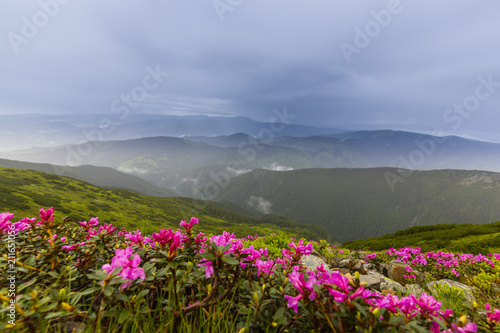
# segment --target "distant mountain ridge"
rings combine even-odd
[[[144,194],[159,196],[174,196],[174,192],[165,188],[161,188],[139,177],[120,172],[110,167],[100,167],[89,165],[85,165],[74,167],[54,165],[45,163],[33,163],[10,160],[0,159],[0,167],[39,171],[51,174],[73,178],[98,186],[119,189],[123,189],[130,190]]]
[[[116,226],[134,230],[140,229],[145,235],[163,228],[178,229],[180,220],[188,220],[192,216],[198,217],[201,221],[195,228],[197,233],[201,232],[217,234],[223,231],[233,232],[240,237],[258,234],[263,236],[279,232],[284,232],[294,237],[303,237],[317,240],[324,239],[335,242],[336,236],[320,226],[312,227],[285,217],[273,215],[255,216],[244,209],[229,202],[220,203],[189,198],[180,198],[149,196],[125,190],[108,189],[96,186],[71,178],[35,171],[0,167],[0,212],[10,212],[20,219],[26,216],[31,217],[40,207],[47,208],[54,206],[57,222],[67,216],[75,223],[97,216],[101,223],[111,223]]]
[[[337,234],[344,241],[380,236],[417,225],[476,223],[494,222],[500,220],[500,174],[491,172],[455,170],[412,171],[393,168],[379,168],[357,169],[339,168],[335,169],[309,169],[280,172],[265,170],[256,170],[240,176],[231,178],[225,186],[221,188],[216,200],[227,200],[257,212],[278,214],[291,217],[302,222],[320,225]],[[387,174],[400,175],[404,180],[396,184],[393,191],[388,181]]]
[[[260,122],[244,117],[177,116],[169,115],[150,115],[84,114],[50,115],[29,114],[17,115],[0,115],[0,122],[4,129],[0,133],[0,151],[10,151],[29,148],[37,146],[41,147],[56,146],[66,144],[75,144],[96,140],[100,141],[125,140],[159,136],[177,137],[192,136],[210,136],[229,135],[240,132],[249,134],[256,137],[264,131],[272,130],[273,137],[288,135],[293,136],[304,136],[329,134],[342,132],[342,130],[292,124],[288,114],[283,110],[270,113],[270,120],[266,122]]]
[[[0,153],[0,157],[38,163],[67,164],[76,166],[86,164],[111,167],[121,171],[138,176],[159,186],[173,189],[180,196],[196,196],[197,192],[211,184],[222,187],[228,179],[258,169],[266,169],[280,171],[314,168],[363,168],[386,167],[421,170],[446,169],[481,170],[500,172],[500,144],[465,139],[458,137],[439,137],[409,132],[386,130],[364,131],[300,137],[296,136],[256,137],[242,132],[220,136],[154,137],[126,140],[104,141],[92,141],[77,145],[69,145],[50,148],[38,148],[5,153]],[[208,194],[209,199],[214,195]]]

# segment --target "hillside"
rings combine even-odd
[[[221,233],[226,229],[240,236],[257,234],[264,235],[282,231],[294,236],[315,239],[335,240],[334,235],[321,227],[312,227],[280,216],[270,215],[259,217],[244,215],[245,210],[237,207],[230,203],[217,203],[186,198],[171,198],[147,196],[124,190],[114,190],[101,188],[75,179],[34,171],[5,168],[0,167],[0,211],[14,213],[16,218],[29,217],[41,207],[47,208],[53,206],[56,211],[56,218],[60,219],[67,216],[74,221],[82,221],[98,215],[103,223],[111,223],[131,229],[137,228],[146,233],[156,231],[160,228],[178,228],[180,220],[185,220],[193,216],[200,218],[200,225],[196,229],[209,234]]]
[[[463,224],[459,225],[455,224],[447,225],[419,226],[399,231],[393,234],[372,238],[347,242],[342,244],[343,247],[354,250],[379,251],[386,250],[392,247],[396,248],[407,247],[420,247],[422,252],[435,251],[441,250],[477,254],[498,253],[500,249],[500,221],[494,223],[477,225],[469,224]]]
[[[323,226],[340,237],[344,241],[373,237],[391,233],[414,226],[440,224],[482,223],[500,220],[500,174],[490,172],[454,170],[412,171],[391,168],[349,169],[311,169],[277,172],[266,170],[257,170],[231,179],[225,187],[220,189],[217,200],[227,200],[258,212],[278,214],[294,218],[299,221]],[[400,182],[393,183],[391,187],[386,177],[399,177]]]
[[[135,175],[163,187],[175,189],[180,195],[191,196],[196,187],[201,187],[214,181],[214,176],[221,171],[226,175],[235,175],[241,172],[258,168],[271,168],[273,164],[284,165],[294,168],[315,167],[311,162],[308,153],[285,147],[277,147],[260,145],[258,155],[256,148],[250,143],[240,152],[240,148],[234,147],[219,147],[180,138],[168,137],[152,137],[133,140],[96,142],[85,143],[81,146],[63,146],[43,149],[37,148],[14,152],[0,154],[6,158],[37,163],[53,163],[63,165],[81,165],[85,164],[111,167],[120,171]],[[92,152],[84,155],[78,154],[79,150],[88,150]]]
[[[172,189],[180,196],[193,196],[196,191],[215,182],[224,183],[226,179],[257,169],[264,169],[280,171],[313,168],[358,168],[391,167],[423,170],[442,169],[486,170],[500,172],[500,144],[470,140],[454,136],[440,137],[410,132],[386,130],[375,130],[311,136],[284,136],[282,132],[271,137],[259,138],[240,132],[233,135],[169,137],[160,136],[116,141],[93,141],[79,144],[46,148],[36,148],[0,153],[0,157],[14,160],[72,166],[89,165],[111,167],[120,171],[140,177],[161,187]],[[148,135],[154,135],[157,131],[151,131]]]
[[[12,160],[0,159],[0,167],[28,170],[40,171],[46,173],[64,176],[87,182],[93,185],[110,188],[130,190],[148,195],[163,196],[174,196],[174,191],[162,188],[139,177],[121,172],[109,167],[100,167],[89,165],[85,165],[74,167],[64,166],[60,166],[44,163],[35,163],[16,161]]]

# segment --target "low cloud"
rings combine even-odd
[[[237,176],[245,174],[251,172],[251,170],[249,169],[236,169],[229,167],[227,167],[226,170],[231,176]]]
[[[277,162],[273,162],[270,167],[264,169],[275,171],[289,171],[294,170],[294,168],[286,166],[279,165],[279,163]]]
[[[150,172],[149,170],[148,170],[136,168],[132,168],[118,167],[118,171],[125,173],[139,176],[143,176],[151,173]]]
[[[265,214],[270,214],[271,212],[272,203],[271,202],[266,200],[262,197],[251,196],[249,200],[247,202],[248,205],[257,210]]]

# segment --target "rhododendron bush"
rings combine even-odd
[[[149,235],[142,235],[140,231],[121,230],[110,224],[104,224],[96,218],[85,221],[73,222],[68,220],[56,221],[53,208],[39,211],[40,218],[24,218],[15,223],[12,214],[0,213],[0,234],[3,241],[9,237],[15,240],[15,297],[13,301],[9,295],[7,277],[12,270],[6,252],[0,260],[1,280],[0,297],[3,303],[0,315],[0,329],[15,331],[38,331],[69,330],[75,327],[83,331],[138,332],[162,331],[175,332],[322,332],[409,331],[422,332],[476,332],[480,326],[493,331],[500,318],[500,311],[488,305],[483,310],[486,315],[471,318],[442,307],[441,303],[426,293],[419,297],[411,296],[382,295],[366,288],[357,277],[351,280],[337,272],[331,272],[321,265],[316,270],[308,270],[301,265],[301,257],[313,252],[313,244],[299,240],[290,241],[279,256],[269,256],[267,249],[245,244],[259,236],[239,239],[229,232],[209,237],[195,231],[198,220],[193,217],[189,222],[181,221],[179,230],[163,229]],[[430,258],[401,253],[410,268]],[[450,258],[449,265],[455,267],[455,260],[472,260],[466,257]],[[15,321],[11,315],[8,304],[15,304]],[[380,256],[372,254],[367,257],[378,261]],[[441,262],[445,267],[449,262]]]

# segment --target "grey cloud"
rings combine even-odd
[[[23,22],[42,10],[40,3],[57,3],[61,0],[42,0],[33,3],[5,1],[0,4],[0,92],[0,114],[29,112],[50,113],[80,113],[109,112],[112,101],[141,82],[146,66],[159,66],[171,75],[132,112],[141,113],[239,115],[267,121],[273,108],[285,107],[297,116],[293,122],[327,127],[364,128],[392,126],[425,130],[438,127],[451,130],[443,118],[445,109],[462,100],[475,89],[478,75],[491,75],[500,82],[500,46],[498,42],[500,4],[483,1],[400,1],[401,13],[392,16],[389,23],[347,62],[339,46],[342,42],[355,45],[356,28],[362,29],[375,20],[374,14],[387,9],[391,1],[356,2],[261,0],[244,1],[220,21],[212,2],[162,1],[72,1],[59,5],[59,11],[25,44],[20,44],[18,53],[14,52],[8,37],[11,32],[22,36]],[[500,88],[458,129],[458,134],[494,132],[499,121]]]

